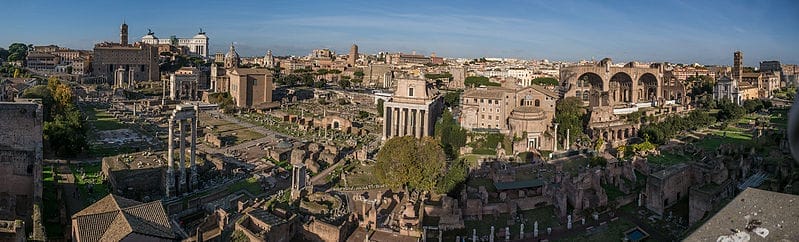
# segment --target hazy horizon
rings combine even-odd
[[[575,61],[610,57],[616,62],[640,61],[645,62],[701,63],[707,65],[732,65],[732,52],[742,50],[746,66],[756,66],[760,61],[778,60],[784,63],[799,63],[799,49],[793,48],[795,40],[799,39],[799,3],[790,1],[750,2],[703,2],[667,1],[660,2],[602,3],[582,1],[546,2],[425,2],[419,1],[395,2],[272,2],[244,1],[232,3],[211,1],[177,2],[140,1],[135,4],[97,1],[78,2],[20,1],[4,3],[10,11],[0,17],[7,24],[0,26],[0,47],[5,48],[15,42],[39,45],[53,44],[74,49],[91,49],[94,44],[105,41],[118,42],[119,26],[123,21],[129,25],[130,41],[139,41],[149,28],[160,38],[194,36],[202,27],[210,39],[210,52],[226,52],[232,41],[241,56],[263,56],[270,48],[275,55],[305,56],[313,49],[328,48],[340,54],[347,52],[352,43],[358,44],[362,53],[376,53],[380,51],[428,54],[435,52],[438,56],[456,58],[475,58],[486,57]]]

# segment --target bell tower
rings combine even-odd
[[[124,21],[120,28],[120,44],[124,46],[128,45],[128,26]]]

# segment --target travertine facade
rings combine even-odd
[[[33,224],[34,218],[34,204],[41,203],[42,195],[42,120],[43,116],[41,105],[33,103],[16,103],[0,102],[0,220],[23,220],[27,224]]]
[[[578,97],[591,106],[612,106],[616,104],[646,102],[657,102],[664,98],[662,89],[664,73],[662,65],[655,64],[648,66],[643,66],[635,62],[631,62],[622,67],[616,67],[608,57],[596,64],[565,67],[560,69],[561,91],[562,96],[573,96]],[[602,96],[608,96],[604,100]]]
[[[521,88],[511,81],[507,81],[503,87],[480,87],[466,90],[461,97],[462,112],[460,119],[461,126],[470,130],[496,131],[516,137],[520,137],[527,140],[526,149],[550,150],[554,149],[554,127],[552,123],[555,113],[555,107],[558,95],[538,85],[533,85]]]
[[[738,105],[742,105],[744,100],[754,99],[758,98],[762,95],[770,94],[770,91],[766,92],[767,91],[760,92],[761,88],[762,80],[759,73],[753,75],[749,73],[743,73],[743,53],[737,50],[734,54],[734,65],[732,69],[732,77],[723,76],[719,78],[713,90],[713,96],[716,101],[724,100],[728,100]],[[743,82],[744,78],[749,82]]]
[[[274,88],[272,71],[264,68],[253,69],[239,68],[235,68],[226,70],[228,76],[229,84],[228,90],[237,106],[240,107],[255,108],[272,103],[272,93]]]
[[[443,104],[443,100],[437,89],[431,84],[424,80],[412,79],[399,79],[397,83],[397,87],[391,100],[384,103],[383,132],[383,140],[399,136],[414,136],[418,138],[433,135],[434,127],[436,121],[442,112]]]
[[[206,78],[202,71],[194,67],[184,67],[169,75],[169,95],[171,100],[198,100],[198,90],[200,87],[200,83]]]
[[[174,46],[183,47],[187,47],[189,54],[197,56],[208,57],[209,52],[208,51],[209,39],[207,35],[201,29],[196,35],[191,38],[169,38],[161,39],[157,38],[153,32],[149,31],[146,35],[141,38],[141,42],[152,45],[162,45],[166,44]]]
[[[157,47],[152,45],[137,42],[131,45],[127,44],[127,26],[123,24],[123,30],[121,43],[101,43],[95,45],[92,61],[92,72],[94,76],[103,78],[107,81],[119,86],[129,87],[139,81],[145,81],[160,80],[158,61],[159,55]]]

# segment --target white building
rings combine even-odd
[[[143,36],[141,40],[144,43],[153,45],[166,44],[174,45],[179,46],[184,46],[188,48],[190,54],[204,57],[208,57],[209,51],[208,52],[209,39],[207,35],[201,29],[199,33],[191,38],[170,38],[160,39],[156,37],[152,31],[149,31],[147,35]]]

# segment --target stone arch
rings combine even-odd
[[[610,98],[613,102],[633,102],[633,80],[629,74],[625,72],[617,72],[611,77],[607,91],[609,92]]]
[[[630,138],[630,129],[628,128],[624,130],[624,138]]]
[[[658,82],[657,78],[654,74],[650,73],[643,73],[638,80],[639,88],[639,94],[643,96],[639,96],[639,100],[644,101],[649,101],[656,100],[658,96]]]
[[[603,90],[603,80],[600,75],[597,74],[592,72],[586,72],[584,73],[578,77],[577,82],[582,81],[583,83],[583,87],[590,87],[592,91],[593,90]],[[584,84],[588,84],[587,86]]]
[[[616,133],[617,133],[617,139],[621,139],[625,138],[623,136],[623,132],[620,128]]]

